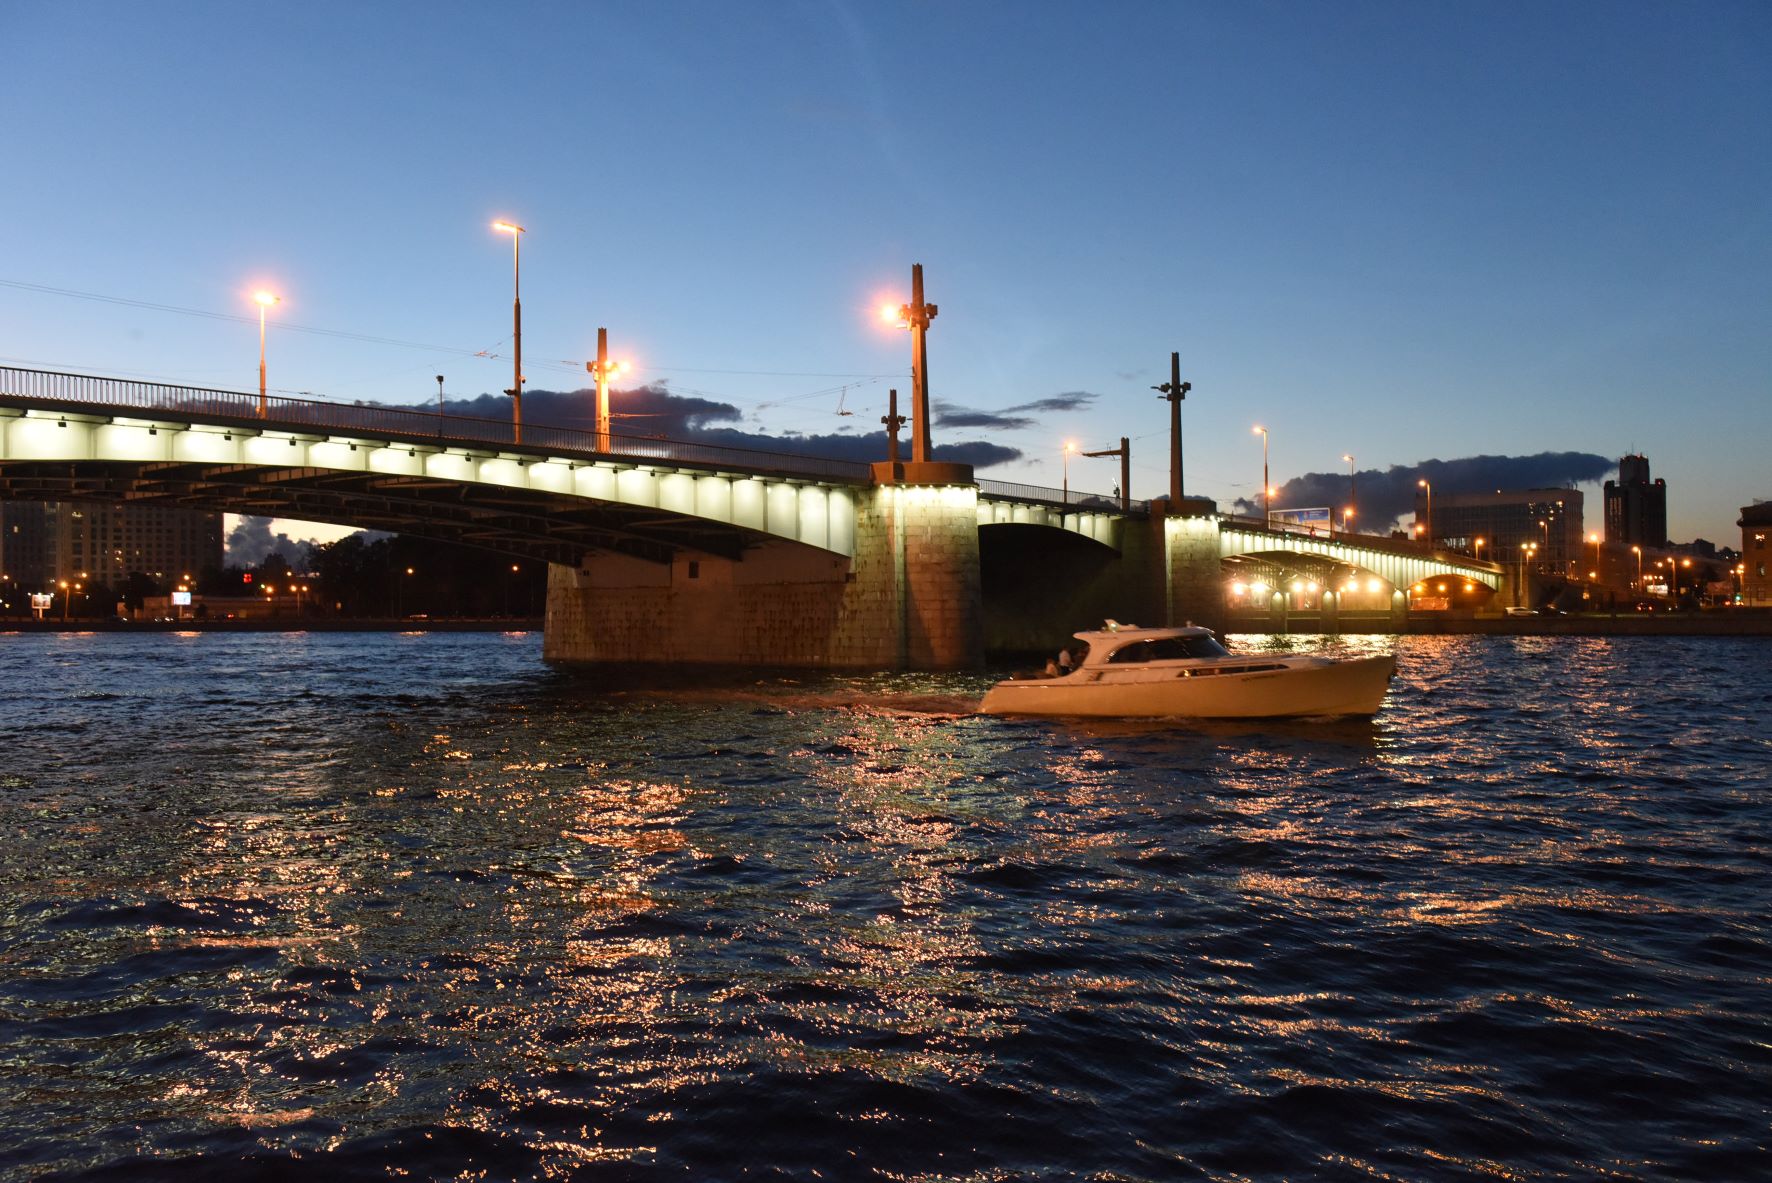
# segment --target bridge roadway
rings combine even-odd
[[[756,555],[779,554],[779,539],[865,567],[876,546],[898,547],[901,572],[891,596],[914,596],[915,573],[906,576],[905,548],[929,554],[954,547],[971,550],[940,555],[946,596],[975,597],[980,534],[1005,526],[1058,528],[1129,555],[1130,544],[1171,589],[1164,615],[1175,613],[1177,573],[1186,567],[1188,614],[1216,614],[1208,606],[1225,560],[1268,562],[1270,567],[1314,564],[1379,576],[1396,592],[1437,574],[1500,586],[1503,569],[1404,541],[1363,536],[1318,537],[1221,516],[1201,501],[1177,517],[1143,503],[988,481],[913,495],[913,489],[883,490],[870,464],[636,436],[615,436],[598,449],[594,432],[532,425],[515,444],[509,422],[440,414],[412,407],[350,405],[0,366],[0,499],[81,500],[200,509],[328,522],[465,544],[571,568],[586,567],[600,555],[670,567],[680,556],[704,556],[757,568]],[[886,527],[883,494],[912,516],[937,511],[935,533],[907,541],[901,526]],[[899,541],[880,543],[879,529],[898,529]]]

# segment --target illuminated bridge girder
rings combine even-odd
[[[0,406],[0,495],[11,499],[112,501],[296,518],[463,543],[522,557],[571,564],[593,551],[617,551],[660,562],[680,549],[736,559],[745,548],[775,536],[850,557],[854,552],[856,489],[842,482],[706,469],[670,463],[558,456],[477,446],[208,423],[154,414],[129,417]]]
[[[1120,550],[1118,523],[1125,516],[1117,512],[1051,505],[1040,502],[1017,500],[981,493],[978,500],[977,520],[981,528],[998,525],[1031,525],[1061,529],[1084,537],[1115,550]]]
[[[1220,558],[1281,552],[1317,556],[1372,573],[1403,590],[1432,577],[1454,577],[1482,584],[1495,591],[1501,587],[1503,572],[1501,566],[1442,551],[1411,553],[1405,548],[1392,549],[1361,545],[1356,542],[1248,527],[1223,521],[1220,530]]]

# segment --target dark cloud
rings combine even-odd
[[[775,436],[729,429],[717,429],[679,437],[699,443],[767,452],[869,463],[887,460],[889,445],[885,431],[862,435],[838,434]],[[1019,449],[983,441],[962,441],[954,444],[938,444],[931,451],[931,458],[938,461],[969,464],[979,468],[1011,462],[1023,456]],[[909,440],[901,437],[900,459],[909,458]]]
[[[611,428],[618,435],[648,436],[783,454],[865,462],[884,461],[888,455],[886,432],[775,436],[718,425],[742,422],[742,412],[730,404],[673,393],[661,383],[612,392],[612,403],[620,407]],[[595,425],[595,390],[589,388],[568,392],[529,390],[523,394],[523,423],[590,431]],[[963,441],[935,446],[932,458],[981,468],[1021,459],[1021,450],[985,441]],[[503,420],[510,415],[510,399],[503,395],[481,395],[472,399],[449,399],[447,413]],[[938,426],[1003,428],[995,415],[943,407],[933,419]],[[952,422],[943,415],[980,416],[984,422]],[[909,455],[908,439],[901,439],[901,456]]]
[[[743,417],[735,406],[706,399],[673,394],[660,383],[612,392],[612,402],[621,406],[612,428],[618,433],[664,435],[679,439],[717,423],[738,422]],[[585,388],[573,391],[525,390],[523,398],[524,423],[593,431],[595,424],[596,389]],[[509,415],[509,396],[484,394],[472,399],[450,400],[446,405],[447,413],[501,420]]]
[[[992,412],[939,407],[932,418],[934,426],[956,428],[986,428],[994,430],[1016,430],[1033,426],[1036,421],[1031,418]]]
[[[1616,467],[1616,459],[1595,454],[1572,452],[1544,453],[1527,456],[1480,456],[1448,460],[1430,459],[1413,465],[1357,471],[1355,478],[1359,528],[1368,531],[1392,529],[1401,517],[1413,515],[1419,480],[1428,479],[1436,495],[1563,487],[1602,479]],[[1274,505],[1293,507],[1346,507],[1349,494],[1349,475],[1345,472],[1309,473],[1278,486]],[[1235,501],[1235,512],[1260,514],[1260,497]]]
[[[1095,393],[1084,391],[1071,391],[1005,408],[1003,413],[1030,412],[1040,413],[1053,412],[1062,412],[1085,409],[1100,396]]]
[[[1087,408],[1099,395],[1084,391],[1073,391],[1055,395],[1005,408],[999,411],[979,410],[948,404],[936,404],[932,418],[934,426],[950,428],[1002,431],[1019,430],[1035,426],[1038,421],[1034,416],[1039,414],[1071,411]]]
[[[310,561],[310,540],[297,540],[282,532],[273,533],[270,527],[273,518],[248,515],[241,517],[226,539],[224,561],[228,566],[257,567],[272,553],[280,553],[291,566],[299,570],[306,569]]]

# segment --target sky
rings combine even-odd
[[[1274,485],[1315,491],[1353,455],[1362,478],[1471,457],[1587,456],[1558,478],[1583,482],[1590,530],[1602,523],[1598,483],[1620,455],[1641,451],[1667,483],[1671,535],[1732,541],[1739,507],[1772,495],[1764,448],[1772,429],[1772,8],[1762,3],[844,3],[333,4],[267,5],[0,0],[0,145],[0,364],[251,390],[258,380],[257,288],[281,293],[266,333],[270,388],[328,399],[432,404],[495,395],[510,384],[512,241],[492,220],[521,223],[524,366],[530,390],[579,391],[600,325],[633,372],[616,385],[621,430],[654,430],[660,395],[718,407],[724,429],[777,438],[874,435],[892,386],[909,401],[909,339],[876,311],[907,298],[912,263],[926,267],[935,445],[982,447],[982,477],[1105,492],[1118,482],[1117,460],[1062,457],[1132,439],[1134,497],[1166,492],[1169,353],[1182,355],[1186,491],[1231,506],[1260,496],[1264,424]],[[293,538],[338,534],[278,521]]]

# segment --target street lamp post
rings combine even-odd
[[[1183,485],[1181,418],[1181,403],[1191,388],[1191,383],[1180,380],[1179,353],[1171,352],[1171,379],[1169,383],[1152,387],[1171,403],[1170,512],[1178,512],[1184,495]]]
[[[938,314],[938,305],[925,302],[922,264],[912,264],[912,295],[910,303],[882,308],[882,316],[890,322],[895,322],[911,331],[913,352],[912,363],[911,462],[920,464],[929,461],[929,409],[926,334],[931,322]]]
[[[1129,441],[1127,437],[1121,437],[1119,448],[1082,453],[1083,456],[1094,458],[1119,457],[1121,464],[1120,481],[1115,491],[1123,511],[1128,510],[1130,498],[1130,458]]]
[[[1688,558],[1683,560],[1676,560],[1670,557],[1668,563],[1670,570],[1670,607],[1678,607],[1678,585],[1679,567],[1683,565],[1689,569],[1692,561]]]
[[[1418,480],[1418,486],[1426,490],[1426,518],[1424,540],[1431,551],[1433,543],[1432,504],[1432,494],[1431,483],[1424,478]]]
[[[1346,520],[1355,517],[1357,508],[1356,489],[1355,458],[1350,454],[1345,454],[1342,458],[1349,466],[1349,474],[1350,486],[1348,507],[1344,515],[1344,527]],[[1344,534],[1349,532],[1344,528]]]
[[[1486,540],[1480,536],[1473,539],[1473,545],[1475,553],[1474,557],[1480,561],[1481,555],[1481,550],[1484,545]]]
[[[611,418],[609,398],[609,381],[611,377],[624,371],[627,367],[625,362],[611,362],[608,357],[606,329],[599,327],[598,333],[597,360],[586,363],[586,368],[595,378],[597,389],[597,400],[595,430],[597,450],[607,452],[610,446]]]
[[[266,352],[266,311],[269,306],[280,302],[280,297],[266,291],[255,292],[254,299],[259,306],[260,335],[259,394],[258,414],[261,419],[268,416]]]
[[[1636,575],[1635,588],[1638,594],[1641,594],[1642,588],[1642,550],[1640,545],[1633,545],[1631,549],[1635,555],[1636,559]]]
[[[513,318],[513,340],[514,364],[512,388],[507,393],[513,398],[513,442],[521,444],[521,417],[520,404],[523,381],[521,358],[520,253],[520,239],[526,228],[504,221],[496,221],[492,224],[494,229],[511,234],[513,239],[514,285]]]
[[[1527,571],[1527,561],[1534,556],[1538,548],[1537,544],[1528,542],[1521,547],[1520,566],[1520,578],[1522,601],[1522,606],[1529,605],[1530,598],[1528,594]]]
[[[1063,480],[1062,503],[1068,506],[1068,460],[1071,453],[1075,450],[1076,446],[1073,442],[1067,440],[1063,447]]]
[[[1264,517],[1264,527],[1271,522],[1271,508],[1269,478],[1269,433],[1266,427],[1259,425],[1254,425],[1253,432],[1260,435],[1263,440],[1263,467],[1262,490]]]

